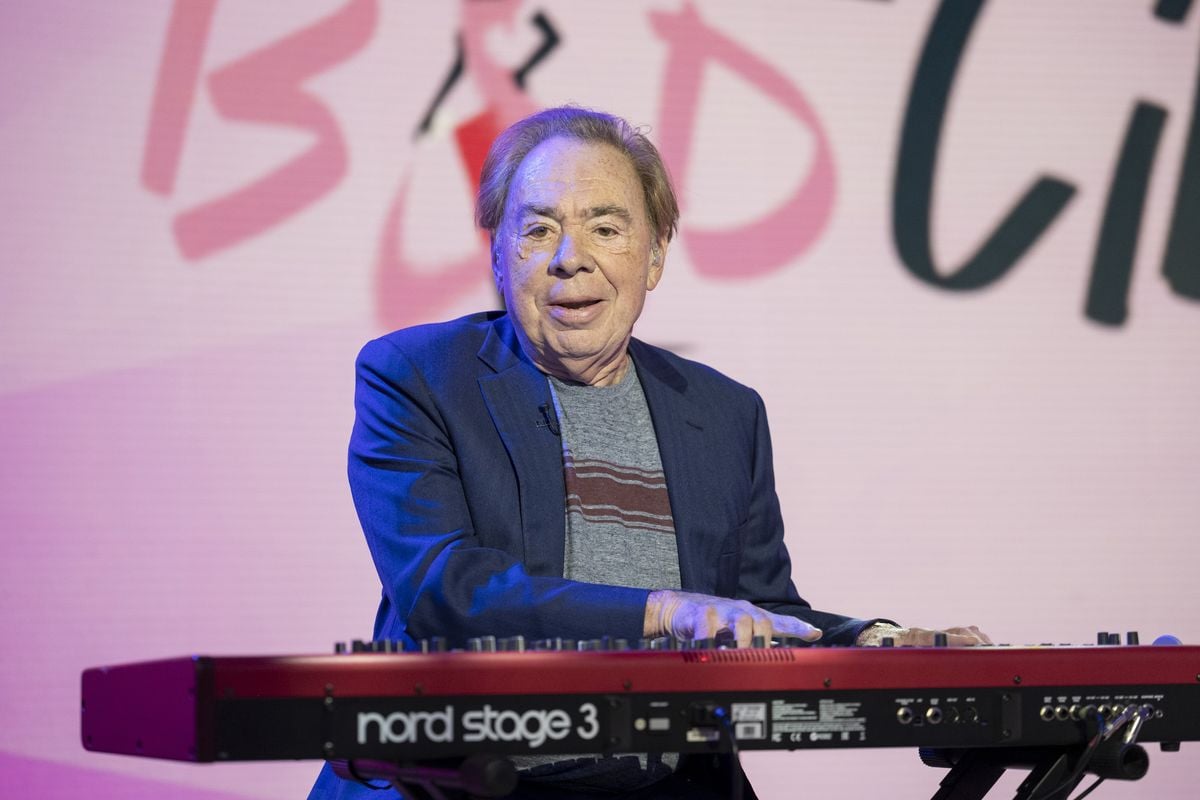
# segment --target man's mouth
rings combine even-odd
[[[560,301],[555,301],[552,305],[570,309],[578,309],[587,307],[595,304],[601,301],[595,299],[581,299],[583,300]]]
[[[549,303],[549,316],[561,324],[569,326],[585,325],[597,318],[602,307],[603,301],[596,298],[588,298],[584,299],[558,300]]]

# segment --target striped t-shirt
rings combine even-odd
[[[550,379],[562,439],[565,488],[565,577],[571,580],[652,589],[680,589],[679,563],[673,519],[655,433],[633,361],[621,383],[610,387],[592,387]],[[638,790],[670,774],[678,763],[677,753],[595,755],[564,758],[560,756],[523,756],[513,758],[524,779],[564,789],[589,789],[620,793]]]
[[[680,589],[679,563],[673,520],[655,432],[633,361],[621,382],[609,387],[583,386],[550,379],[562,437],[566,501],[565,578],[586,582],[651,589]]]

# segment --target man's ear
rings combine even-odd
[[[501,268],[499,248],[495,240],[494,231],[490,238],[490,243],[491,267],[493,275],[493,279],[498,292],[503,293],[503,272]]]
[[[647,276],[646,287],[647,291],[653,290],[657,285],[661,279],[666,257],[668,242],[665,237],[654,242],[651,246],[650,261]]]

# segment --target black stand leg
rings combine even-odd
[[[931,800],[982,800],[1005,771],[1005,767],[994,763],[985,750],[969,750],[959,757],[940,784],[940,788]]]
[[[941,787],[931,800],[982,800],[1008,768],[1030,769],[1030,774],[1017,790],[1013,800],[1063,800],[1068,780],[1072,788],[1080,782],[1082,775],[1074,775],[1076,765],[1083,752],[1083,747],[1055,748],[1037,748],[921,749],[921,759],[929,766],[949,768],[949,772],[941,783]]]
[[[1090,749],[1086,744],[1060,747],[949,749],[921,749],[920,756],[925,765],[950,769],[932,800],[983,800],[1007,768],[1028,769],[1030,773],[1017,789],[1014,800],[1066,800],[1087,774],[1114,780],[1138,780],[1146,774],[1150,760],[1143,747],[1113,737]]]
[[[1052,797],[1067,798],[1083,778],[1085,773],[1075,774],[1075,766],[1083,753],[1079,748],[1068,751],[1050,751],[1031,769],[1030,773],[1018,788],[1013,800],[1047,800]]]

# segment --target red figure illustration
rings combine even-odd
[[[456,261],[440,264],[434,273],[419,270],[405,258],[401,224],[408,203],[409,177],[405,175],[386,217],[375,271],[377,315],[384,327],[399,327],[429,318],[490,278],[490,254],[486,233],[480,233],[480,244],[476,251]],[[463,168],[469,177],[472,198],[478,189],[479,176],[487,151],[495,137],[510,124],[534,112],[539,108],[519,86],[512,69],[496,62],[489,53],[486,44],[486,36],[496,26],[513,27],[521,4],[515,0],[502,0],[498,2],[469,1],[462,5],[462,58],[467,73],[487,104],[485,110],[456,126],[455,137]]]

